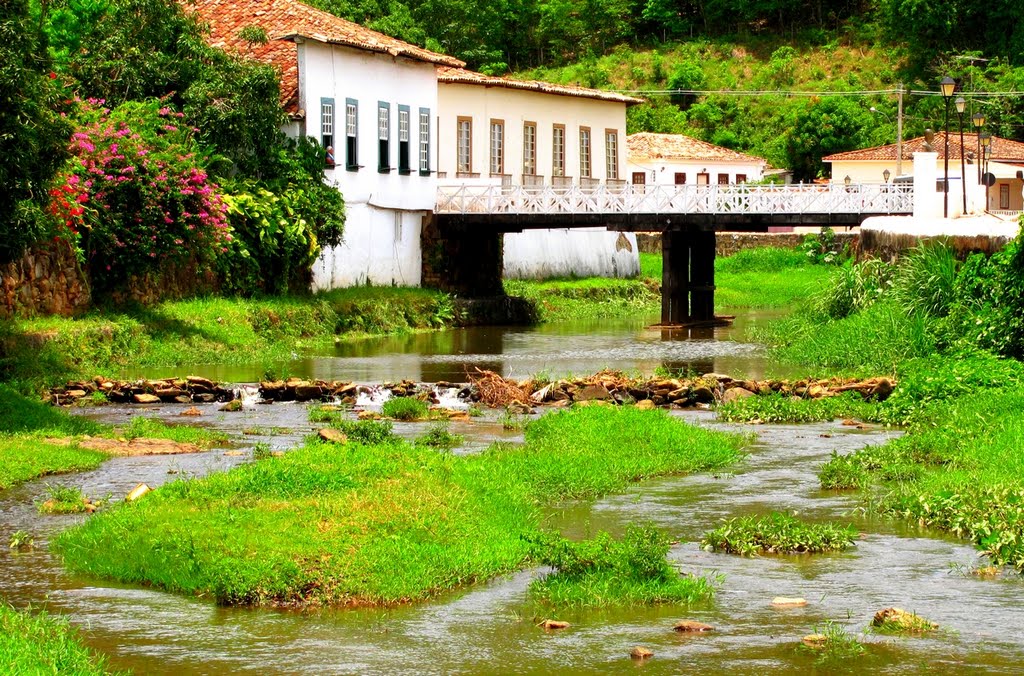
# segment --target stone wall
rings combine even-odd
[[[90,305],[91,297],[89,285],[76,259],[72,247],[66,241],[60,240],[33,247],[19,260],[0,266],[0,318],[51,314],[69,316],[85,311]]]
[[[217,287],[216,276],[212,270],[201,268],[194,263],[177,262],[166,266],[161,270],[134,276],[110,293],[94,292],[84,271],[78,263],[71,245],[62,239],[37,245],[25,253],[20,260],[0,266],[0,318],[26,317],[40,315],[74,316],[89,309],[94,301],[104,300],[117,304],[133,302],[145,305],[152,305],[164,300],[185,298],[215,291]]]
[[[803,241],[806,233],[772,232],[718,232],[716,239],[716,256],[730,256],[741,250],[762,247],[771,247],[796,249]],[[639,233],[636,238],[640,252],[661,254],[661,233]],[[858,244],[858,232],[835,232],[837,241],[847,243],[851,251],[856,251]]]

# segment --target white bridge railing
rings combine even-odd
[[[810,214],[882,214],[909,213],[913,211],[913,189],[911,185],[877,184],[829,185],[679,185],[569,186],[469,185],[439,185],[435,212],[441,214],[516,214],[531,215],[588,214],[748,214],[755,215]]]

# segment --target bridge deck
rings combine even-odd
[[[488,223],[502,230],[515,230],[531,228],[605,226],[619,230],[656,229],[677,226],[756,228],[778,224],[855,225],[870,215],[911,214],[913,207],[913,186],[888,184],[824,185],[655,185],[539,187],[459,184],[439,186],[435,213],[449,224]]]

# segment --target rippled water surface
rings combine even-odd
[[[669,557],[685,571],[723,576],[715,600],[699,605],[560,613],[573,627],[549,634],[536,626],[538,610],[526,600],[527,585],[542,570],[525,571],[421,604],[384,610],[325,610],[302,612],[219,608],[206,601],[68,575],[46,550],[45,539],[78,518],[39,516],[32,504],[45,492],[45,481],[32,482],[0,494],[0,541],[19,528],[35,533],[39,547],[25,554],[0,549],[0,589],[16,607],[45,604],[83,628],[88,643],[111,656],[114,667],[165,674],[278,673],[471,673],[476,674],[645,672],[650,673],[778,673],[810,670],[814,659],[795,650],[799,639],[830,620],[859,635],[879,608],[898,605],[940,623],[942,630],[926,638],[863,637],[871,646],[870,656],[849,664],[852,670],[879,673],[1019,673],[1024,660],[1024,588],[1019,577],[1009,573],[997,580],[981,580],[964,572],[979,563],[975,550],[962,542],[870,515],[857,495],[820,490],[815,472],[832,452],[850,453],[868,444],[881,444],[899,432],[855,429],[836,423],[755,427],[722,425],[708,411],[679,414],[692,423],[758,434],[743,460],[723,472],[651,480],[593,503],[572,503],[548,510],[548,523],[574,538],[605,530],[620,534],[629,522],[652,521],[678,541]],[[592,372],[602,367],[647,369],[663,363],[700,364],[700,369],[759,376],[768,366],[756,347],[729,342],[728,335],[664,342],[659,334],[634,326],[599,332],[522,331],[460,332],[459,337],[417,336],[409,340],[465,345],[463,352],[424,349],[408,354],[385,340],[342,355],[308,360],[311,376],[368,381],[400,379],[451,380],[470,363],[520,376],[539,370]],[[228,414],[206,405],[198,422],[233,433],[240,456],[220,449],[193,455],[112,459],[95,471],[50,480],[80,486],[88,495],[123,495],[140,481],[155,486],[183,475],[199,475],[247,462],[250,446],[260,439],[285,450],[312,430],[302,404],[273,404]],[[705,552],[696,542],[724,518],[772,510],[794,511],[811,521],[836,520],[854,523],[864,535],[850,552],[829,555],[744,558]],[[473,452],[496,438],[515,440],[522,435],[503,431],[494,413],[470,423],[454,423],[452,431],[467,435],[466,452]],[[107,407],[83,412],[114,423],[139,414],[178,420],[179,407]],[[716,632],[694,636],[675,634],[670,627],[681,618],[714,624]],[[807,607],[776,611],[769,602],[776,595],[806,597]],[[630,661],[629,650],[637,644],[649,647],[656,655],[641,666]],[[410,437],[424,432],[423,425],[403,424],[396,431]],[[486,334],[496,347],[484,349]]]

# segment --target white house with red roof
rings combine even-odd
[[[644,132],[630,135],[627,140],[628,150],[627,178],[633,185],[701,185],[755,182],[762,180],[767,163],[764,159],[742,153],[687,136],[676,134],[661,134]]]
[[[995,177],[995,183],[987,190],[987,210],[991,212],[1019,212],[1024,210],[1022,191],[1024,184],[1024,143],[991,135],[991,155],[986,169]],[[844,182],[848,176],[852,183],[878,183],[896,178],[897,172],[897,144],[886,145],[838,153],[824,157],[822,161],[831,164],[832,182]],[[949,133],[949,162],[950,190],[960,196],[961,174],[961,157],[967,173],[968,199],[977,188],[978,160],[981,148],[977,134],[964,132],[962,147],[959,133]],[[901,169],[905,175],[913,175],[915,154],[925,151],[925,136],[903,141]],[[945,132],[936,132],[931,143],[936,159],[938,176],[943,177],[945,170]],[[951,201],[954,205],[962,198],[954,196]],[[986,202],[985,196],[981,194],[981,205]]]
[[[436,202],[437,66],[461,67],[464,62],[399,41],[294,0],[193,0],[184,6],[197,12],[210,27],[211,44],[274,64],[281,73],[282,102],[292,121],[288,133],[311,136],[333,151],[324,164],[326,180],[338,187],[346,200],[346,223],[343,244],[324,251],[313,270],[313,289],[327,289],[369,283],[419,285],[421,276],[420,234],[423,216],[433,210]],[[258,45],[243,39],[243,29],[255,27],[264,30],[269,41]]]
[[[576,186],[585,189],[624,186],[626,108],[643,100],[617,93],[575,86],[491,76],[460,68],[442,67],[438,69],[439,102],[439,182],[442,190],[464,185],[523,186],[531,191]],[[506,278],[533,278],[559,276],[632,276],[639,273],[639,261],[634,234],[609,232],[604,228],[534,230],[504,235],[503,273]]]

